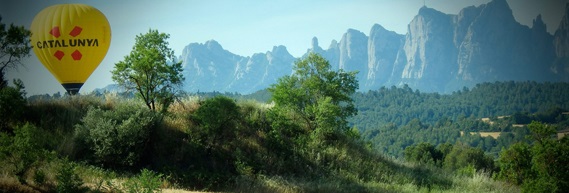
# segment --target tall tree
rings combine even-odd
[[[285,109],[292,112],[310,131],[318,130],[323,131],[340,130],[347,131],[349,130],[347,118],[357,113],[351,97],[358,87],[358,83],[355,76],[357,72],[332,71],[329,62],[319,55],[315,53],[310,53],[307,57],[296,62],[294,67],[295,73],[292,75],[283,77],[278,80],[276,84],[272,85],[269,90],[272,94],[272,99],[275,103],[275,108]]]
[[[0,15],[0,88],[6,87],[7,83],[4,76],[6,71],[10,68],[17,68],[21,63],[21,59],[22,59],[28,56],[31,49],[30,40],[31,32],[22,26],[16,26],[12,23],[7,29],[5,24],[1,22],[2,19]]]
[[[177,62],[173,50],[168,47],[168,42],[169,34],[160,33],[156,30],[151,29],[145,34],[136,35],[136,41],[130,54],[125,56],[124,60],[117,63],[112,71],[112,79],[120,85],[124,87],[128,90],[136,90],[138,95],[145,103],[148,108],[152,110],[156,110],[156,103],[161,104],[164,112],[167,108],[174,100],[184,79],[182,72],[181,62]]]

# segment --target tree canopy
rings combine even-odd
[[[125,56],[124,60],[117,63],[112,71],[112,79],[120,85],[124,87],[128,90],[136,90],[149,109],[156,110],[157,103],[162,105],[162,110],[166,110],[168,106],[172,103],[184,79],[182,72],[181,62],[177,62],[173,50],[168,47],[168,42],[169,34],[160,33],[156,30],[151,29],[145,34],[136,35],[136,41],[130,54]]]
[[[272,99],[275,103],[276,109],[285,109],[292,112],[310,131],[327,131],[340,130],[349,131],[347,118],[355,115],[357,111],[354,105],[351,97],[359,86],[355,76],[357,72],[345,72],[341,69],[337,71],[332,71],[330,63],[320,55],[311,52],[306,58],[295,62],[294,70],[294,74],[289,76],[285,76],[279,79],[276,84],[272,85],[269,90],[272,94]]]
[[[29,51],[31,50],[30,39],[31,32],[22,26],[16,26],[11,23],[8,29],[5,24],[1,22],[2,19],[0,15],[0,88],[6,87],[7,83],[4,77],[6,70],[10,68],[17,68],[21,63],[21,59],[29,56]]]

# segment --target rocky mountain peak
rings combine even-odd
[[[494,0],[485,5],[482,11],[481,16],[483,20],[483,22],[488,22],[495,21],[499,22],[503,24],[518,24],[513,15],[513,13],[509,5],[506,0]]]
[[[339,61],[339,69],[343,69],[347,71],[359,71],[358,76],[365,76],[367,73],[367,60],[368,56],[367,51],[367,45],[368,37],[363,33],[357,30],[353,29],[348,29],[346,33],[342,37],[339,47],[340,54]]]
[[[419,8],[418,13],[408,25],[407,32],[404,36],[388,30],[378,24],[373,25],[368,36],[360,31],[348,28],[339,41],[332,40],[327,49],[323,49],[316,37],[312,38],[307,53],[314,52],[320,54],[329,61],[333,70],[358,71],[357,78],[362,91],[378,89],[383,86],[404,85],[427,92],[449,92],[489,81],[569,81],[569,4],[566,5],[566,14],[562,19],[556,32],[552,35],[546,31],[546,25],[541,15],[537,15],[531,28],[517,22],[506,0],[493,0],[485,5],[464,7],[457,15],[447,14],[428,7]],[[292,73],[292,67],[297,59],[290,54],[285,46],[274,46],[271,51],[262,52],[246,57],[233,54],[225,49],[216,41],[211,40],[202,44],[194,43],[187,45],[180,58],[184,63],[184,71],[186,78],[186,91],[222,91],[248,93],[263,89],[276,82],[278,78]]]
[[[542,17],[540,13],[533,21],[532,29],[535,31],[540,31],[538,32],[545,31],[547,30],[546,26],[547,25],[543,22]]]
[[[319,46],[317,37],[313,37],[312,40],[311,45],[312,49],[317,50],[315,49],[320,48]]]
[[[205,43],[205,44],[207,48],[207,49],[212,50],[223,50],[222,46],[216,41],[214,40],[210,40]]]
[[[285,56],[289,56],[290,54],[285,46],[281,45],[277,46],[274,46],[271,52],[272,55]]]

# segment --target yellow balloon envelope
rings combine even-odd
[[[32,33],[31,40],[34,52],[38,58],[70,94],[76,94],[84,83],[104,58],[110,45],[111,33],[109,22],[101,12],[92,6],[81,4],[62,4],[48,7],[39,12],[35,17],[30,28]]]

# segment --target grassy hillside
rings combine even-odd
[[[310,131],[295,122],[276,115],[272,111],[271,105],[249,101],[236,102],[225,97],[216,97],[205,100],[190,96],[170,107],[167,115],[149,111],[137,101],[108,94],[100,97],[90,96],[63,97],[59,99],[36,100],[21,107],[24,113],[2,130],[0,156],[0,190],[26,192],[49,192],[61,190],[87,192],[129,192],[145,186],[146,190],[157,188],[169,188],[240,192],[487,192],[518,192],[518,187],[492,180],[487,173],[474,171],[458,173],[451,170],[408,163],[388,158],[376,152],[361,138],[356,130],[346,133],[335,133],[333,138],[324,140],[314,137]]]

